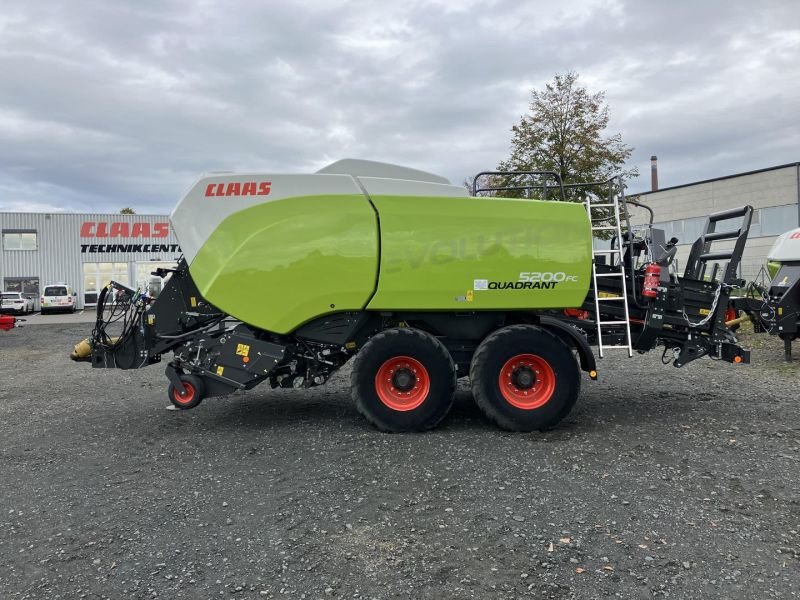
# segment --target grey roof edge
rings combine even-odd
[[[729,175],[686,183],[668,187],[660,188],[654,191],[634,192],[627,194],[629,196],[640,196],[688,187],[697,185],[730,179],[777,170],[793,167],[800,167],[800,161],[796,162],[779,165]]]

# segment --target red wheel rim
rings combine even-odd
[[[191,383],[187,382],[183,382],[184,393],[182,396],[177,388],[173,388],[173,397],[176,403],[181,404],[187,404],[193,401],[196,393],[195,387]]]
[[[524,410],[533,410],[541,407],[549,401],[554,393],[556,379],[555,374],[548,361],[539,356],[531,354],[519,354],[509,359],[502,367],[498,381],[501,393],[505,400],[515,407]]]
[[[378,397],[383,404],[396,411],[409,411],[418,408],[427,398],[430,388],[430,379],[426,368],[416,359],[406,356],[397,356],[385,361],[378,370],[375,379],[375,387]]]

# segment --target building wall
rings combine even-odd
[[[110,263],[125,266],[129,283],[136,284],[137,264],[149,262],[174,263],[180,254],[178,243],[169,225],[168,217],[163,215],[78,214],[12,213],[0,212],[0,233],[18,231],[36,231],[38,247],[34,250],[8,250],[3,243],[0,247],[0,285],[6,290],[8,281],[20,278],[38,278],[41,293],[48,283],[63,282],[71,286],[76,293],[78,308],[83,308],[85,287],[84,264]],[[39,297],[35,300],[39,308]]]
[[[701,232],[706,217],[713,213],[748,205],[754,208],[753,222],[741,263],[741,274],[744,279],[753,280],[766,262],[766,256],[778,235],[798,226],[800,193],[798,186],[798,164],[783,167],[640,194],[640,201],[654,209],[654,224],[667,228],[667,239],[673,235],[679,238],[678,265],[682,271],[688,257],[691,245]],[[646,222],[646,212],[636,209],[631,209],[632,223],[639,224]],[[715,241],[714,250],[723,250],[732,248],[732,241]]]

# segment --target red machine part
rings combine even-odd
[[[4,331],[8,331],[16,326],[16,319],[9,315],[0,315],[0,330]]]
[[[575,318],[581,320],[585,320],[589,318],[589,311],[581,309],[571,308],[562,310],[565,316]]]
[[[642,291],[642,296],[648,298],[654,298],[657,296],[661,273],[661,267],[654,263],[646,265]]]

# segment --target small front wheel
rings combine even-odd
[[[180,379],[183,385],[183,390],[176,389],[174,385],[170,384],[168,390],[168,396],[171,403],[178,409],[185,410],[193,408],[200,404],[205,395],[205,387],[202,381],[199,377],[192,375],[180,375]]]

